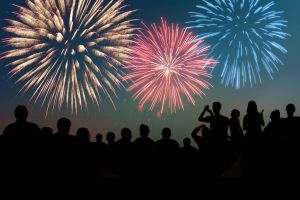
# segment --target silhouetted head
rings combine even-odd
[[[57,128],[59,133],[67,135],[69,134],[71,125],[71,121],[69,119],[65,118],[62,118],[58,120],[57,123]]]
[[[213,109],[214,114],[220,114],[221,108],[221,103],[219,102],[214,102],[212,107]]]
[[[18,105],[20,106],[17,106],[14,112],[15,116],[18,122],[19,121],[26,121],[28,115],[28,111],[26,107],[27,106],[22,105]]]
[[[78,141],[85,142],[89,142],[90,136],[89,130],[86,128],[80,128],[77,130],[76,137],[80,140]]]
[[[112,132],[108,132],[106,135],[106,139],[108,143],[109,144],[113,144],[115,141],[115,136],[116,138],[115,133]]]
[[[53,135],[53,129],[49,127],[43,127],[40,131],[41,135],[44,136],[49,136]]]
[[[279,110],[275,110],[271,112],[270,117],[272,122],[275,122],[280,120],[280,111]]]
[[[239,110],[235,109],[233,109],[231,113],[231,117],[234,118],[239,118],[240,117],[240,113]]]
[[[183,142],[184,146],[184,147],[188,147],[191,146],[191,140],[188,138],[184,138]]]
[[[248,113],[256,113],[258,110],[257,105],[255,101],[251,101],[248,103],[247,112]]]
[[[148,126],[144,124],[141,124],[140,127],[140,135],[143,137],[148,137],[150,131]]]
[[[122,139],[129,141],[131,140],[132,136],[131,130],[128,128],[123,128],[121,131],[121,135]]]
[[[98,142],[102,142],[103,137],[101,133],[98,133],[96,136],[96,141]]]
[[[165,139],[169,139],[171,136],[171,129],[169,128],[163,128],[162,133],[162,138]]]
[[[210,130],[207,126],[203,125],[202,128],[202,136],[205,137],[209,137],[210,135]]]
[[[294,113],[295,113],[296,109],[294,104],[289,104],[286,106],[286,110],[288,117],[293,117]]]

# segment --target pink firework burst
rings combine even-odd
[[[205,95],[203,91],[213,86],[205,79],[212,77],[209,70],[217,61],[207,58],[207,53],[210,47],[203,44],[204,40],[195,42],[196,36],[186,28],[182,29],[177,25],[172,24],[168,25],[166,21],[162,19],[160,25],[153,24],[149,27],[144,24],[144,30],[140,30],[140,34],[136,35],[134,45],[130,47],[132,52],[130,58],[127,62],[128,73],[126,79],[134,83],[127,89],[134,92],[133,96],[134,100],[139,99],[141,107],[149,103],[149,111],[158,108],[160,113],[164,112],[166,105],[171,111],[171,113],[175,112],[178,108],[184,110],[184,104],[183,97],[186,97],[189,102],[195,105],[195,101],[194,96],[197,95],[201,97]]]

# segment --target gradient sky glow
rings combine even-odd
[[[273,9],[286,12],[282,16],[289,22],[287,32],[291,34],[291,37],[281,43],[288,49],[288,53],[281,58],[284,64],[274,76],[274,81],[267,76],[264,77],[263,84],[254,85],[251,89],[249,86],[238,90],[230,88],[225,88],[216,77],[209,81],[214,85],[214,88],[206,91],[206,97],[202,99],[195,96],[196,102],[195,107],[188,103],[185,106],[185,111],[178,111],[174,114],[169,113],[165,113],[161,118],[157,118],[155,111],[150,112],[146,110],[139,112],[138,107],[138,101],[133,101],[131,97],[132,94],[125,91],[119,91],[119,100],[115,100],[117,110],[114,109],[109,100],[105,100],[99,110],[96,105],[89,105],[89,111],[84,112],[80,112],[76,115],[70,115],[68,110],[62,110],[60,114],[56,111],[50,112],[45,120],[45,112],[40,103],[29,102],[30,94],[18,94],[21,85],[14,85],[15,79],[10,79],[7,75],[8,69],[4,68],[5,62],[1,60],[0,64],[0,135],[6,125],[14,121],[13,111],[16,105],[22,104],[27,105],[30,112],[29,120],[38,123],[40,127],[47,126],[51,126],[56,131],[56,121],[61,117],[69,117],[72,121],[72,133],[76,132],[77,128],[82,127],[88,127],[92,134],[92,140],[97,132],[104,133],[110,131],[114,131],[119,138],[121,128],[126,127],[130,128],[133,132],[135,138],[138,134],[139,124],[144,123],[149,125],[151,132],[151,136],[155,139],[159,139],[162,128],[166,127],[170,127],[173,132],[173,137],[181,142],[183,138],[189,136],[194,128],[200,124],[197,119],[204,106],[210,104],[214,101],[220,101],[223,106],[222,113],[228,117],[232,109],[237,107],[241,112],[241,120],[245,113],[248,101],[254,100],[258,103],[259,110],[264,109],[265,121],[268,122],[271,110],[279,109],[282,117],[286,117],[285,106],[289,103],[294,103],[297,109],[296,114],[300,116],[300,68],[299,64],[300,48],[300,1],[292,0],[275,0],[276,4]],[[186,26],[185,22],[190,20],[190,16],[189,11],[194,11],[196,6],[202,0],[124,0],[132,9],[140,9],[132,17],[141,19],[147,24],[155,22],[159,23],[162,16],[170,23],[177,23],[182,27]],[[0,19],[13,18],[11,12],[15,11],[13,4],[24,5],[24,0],[1,0],[0,5]],[[8,24],[2,20],[0,22],[1,28]],[[5,33],[1,29],[1,39],[5,38]],[[5,49],[3,43],[1,45],[1,54]]]

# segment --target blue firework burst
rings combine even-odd
[[[231,86],[237,88],[243,87],[248,84],[253,85],[262,82],[262,78],[265,71],[273,80],[273,74],[278,70],[278,66],[283,65],[280,58],[281,54],[287,53],[287,49],[281,44],[282,40],[286,39],[290,36],[286,31],[288,22],[282,18],[283,11],[274,11],[273,8],[275,4],[273,1],[269,2],[257,0],[202,0],[197,6],[198,10],[190,13],[193,20],[189,22],[190,28],[197,29],[200,35],[196,40],[202,40],[204,39],[212,45],[212,56],[219,61],[215,69],[221,69],[221,82],[226,86]]]

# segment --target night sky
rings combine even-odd
[[[71,119],[72,123],[72,133],[76,132],[77,128],[82,127],[88,127],[94,141],[94,135],[99,132],[104,134],[109,131],[114,131],[119,138],[121,128],[126,127],[130,128],[133,132],[133,136],[137,137],[139,125],[142,123],[149,125],[151,132],[151,138],[159,139],[162,128],[166,127],[170,127],[174,138],[180,141],[185,137],[189,136],[194,128],[200,125],[197,119],[204,106],[218,100],[223,104],[222,114],[228,116],[233,108],[238,108],[241,112],[241,122],[246,110],[248,101],[253,100],[257,102],[259,110],[264,109],[265,122],[268,122],[271,110],[279,109],[282,117],[286,117],[285,106],[289,103],[294,103],[296,106],[296,115],[300,115],[300,69],[299,65],[300,41],[300,25],[299,21],[300,17],[300,1],[292,0],[275,0],[276,6],[272,9],[285,11],[283,16],[288,22],[288,27],[287,32],[291,34],[291,37],[281,43],[288,49],[288,54],[281,56],[284,66],[281,66],[279,72],[275,73],[273,81],[268,77],[264,77],[263,83],[237,90],[230,87],[226,88],[221,84],[218,76],[213,77],[210,81],[215,87],[205,92],[206,98],[196,97],[196,107],[186,102],[184,111],[178,110],[175,114],[165,113],[161,118],[157,118],[156,111],[151,112],[146,110],[142,112],[138,112],[138,101],[133,101],[130,94],[123,90],[118,92],[119,98],[115,100],[116,111],[107,99],[103,101],[99,109],[96,105],[90,104],[88,112],[85,110],[72,115],[68,110],[49,112],[48,116],[45,120],[45,111],[40,102],[34,103],[29,101],[31,95],[27,94],[18,94],[21,85],[14,85],[15,79],[10,79],[7,75],[8,69],[4,68],[5,61],[0,60],[0,91],[1,95],[0,102],[0,134],[6,125],[14,121],[13,111],[16,105],[23,104],[27,106],[30,112],[29,117],[29,121],[37,122],[41,127],[46,126],[51,126],[56,132],[56,121],[61,117],[67,117]],[[138,9],[133,17],[141,20],[148,24],[155,22],[159,22],[162,16],[169,21],[167,22],[178,23],[182,27],[186,26],[185,22],[190,20],[189,11],[195,11],[195,6],[202,0],[125,0],[126,4],[128,4],[130,9]],[[11,18],[12,16],[11,12],[15,10],[12,4],[24,5],[24,1],[20,0],[1,0],[0,5],[0,19]],[[0,22],[1,27],[8,25],[2,19]],[[5,38],[5,33],[1,29],[1,39]],[[5,50],[3,44],[1,44],[1,53]]]

